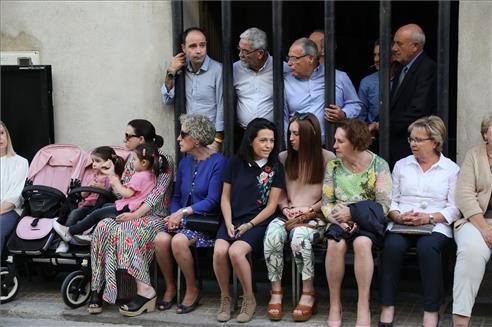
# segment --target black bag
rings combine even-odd
[[[40,192],[32,194],[28,200],[27,207],[28,205],[30,216],[36,217],[51,218],[55,217],[58,215],[61,205],[59,199],[55,197],[50,194]]]
[[[215,214],[193,214],[185,218],[186,222],[185,226],[187,230],[188,229],[204,233],[210,236],[214,237],[217,233],[220,223],[221,218],[218,214],[214,215]]]

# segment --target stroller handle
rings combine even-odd
[[[27,185],[29,186],[25,186],[22,192],[22,197],[27,200],[33,193],[41,192],[50,194],[50,195],[55,197],[57,200],[62,201],[60,202],[65,201],[66,198],[64,193],[57,189],[52,187],[41,185]]]
[[[113,202],[117,199],[115,195],[111,192],[107,190],[99,188],[93,187],[79,187],[72,189],[69,193],[69,197],[79,193],[85,192],[90,193],[96,193],[102,196],[109,202]]]

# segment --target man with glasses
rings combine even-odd
[[[255,27],[252,27],[243,32],[240,36],[240,40],[238,46],[239,61],[235,62],[233,66],[233,82],[237,100],[237,121],[238,125],[235,129],[235,143],[237,148],[241,141],[245,130],[250,121],[256,118],[263,118],[273,121],[273,61],[267,50],[267,36],[265,32]]]
[[[176,75],[181,73],[184,66],[185,69],[186,112],[191,113],[198,112],[208,117],[215,125],[217,133],[212,148],[219,150],[223,141],[224,122],[223,119],[223,98],[222,75],[222,64],[210,58],[207,54],[207,44],[205,32],[201,28],[195,27],[191,27],[184,31],[182,38],[182,51],[172,58],[167,70],[165,81],[161,89],[162,99],[167,104],[173,104],[175,99],[175,91],[174,84]]]
[[[286,59],[288,67],[284,72],[284,96],[285,100],[284,109],[284,126],[288,125],[289,118],[296,112],[302,113],[307,112],[311,112],[317,117],[320,122],[322,131],[322,142],[325,142],[324,118],[331,122],[335,122],[345,118],[353,118],[357,117],[361,109],[361,104],[354,87],[347,74],[336,69],[336,90],[335,94],[336,98],[335,104],[329,104],[325,114],[325,87],[324,78],[325,70],[324,65],[319,63],[319,51],[315,43],[311,40],[307,38],[300,38],[291,45],[288,55]]]
[[[392,48],[393,56],[400,64],[396,72],[394,80],[392,84],[390,106],[390,137],[391,141],[390,154],[390,165],[393,166],[398,160],[407,156],[411,153],[410,149],[406,143],[408,134],[407,127],[416,120],[422,117],[431,115],[436,105],[436,96],[437,72],[436,63],[426,55],[423,49],[425,44],[425,35],[422,29],[416,24],[409,24],[403,26],[398,29],[394,37],[394,42]]]

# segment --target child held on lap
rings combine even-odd
[[[77,223],[69,227],[62,225],[55,221],[54,226],[55,230],[66,243],[72,239],[72,235],[77,235],[94,226],[100,221],[107,217],[115,217],[124,212],[132,212],[137,210],[150,193],[154,187],[156,182],[156,176],[159,172],[159,154],[154,144],[145,143],[137,146],[132,155],[133,165],[136,171],[130,180],[124,185],[121,183],[120,178],[116,172],[116,167],[112,161],[108,161],[101,167],[101,171],[108,176],[113,192],[122,196],[122,198],[113,204],[107,204],[87,215]],[[87,240],[78,235],[77,240]]]

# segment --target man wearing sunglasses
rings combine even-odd
[[[319,59],[319,51],[315,42],[307,38],[300,38],[293,43],[290,48],[286,59],[288,67],[284,73],[285,102],[284,109],[284,126],[288,126],[289,118],[296,112],[304,113],[309,112],[314,113],[320,122],[322,131],[322,142],[325,143],[324,118],[331,122],[335,122],[345,118],[353,118],[357,117],[361,109],[361,103],[354,87],[347,74],[336,69],[336,90],[335,94],[337,103],[326,105],[324,100],[325,88],[324,78],[325,70],[324,64],[320,64]]]
[[[192,113],[197,112],[206,115],[215,125],[217,133],[212,148],[219,150],[223,141],[223,132],[224,128],[223,113],[222,64],[210,58],[207,54],[207,42],[205,33],[201,28],[195,27],[191,27],[183,32],[182,41],[182,51],[172,58],[168,66],[164,84],[161,89],[162,99],[167,104],[174,104],[175,98],[175,91],[174,84],[176,75],[181,73],[184,66],[185,71],[186,113]]]
[[[255,27],[252,27],[243,32],[240,36],[240,40],[238,46],[239,61],[235,62],[233,66],[233,82],[237,100],[237,123],[235,137],[236,149],[238,148],[247,125],[255,118],[263,118],[273,121],[273,61],[267,50],[267,36],[265,32]]]

